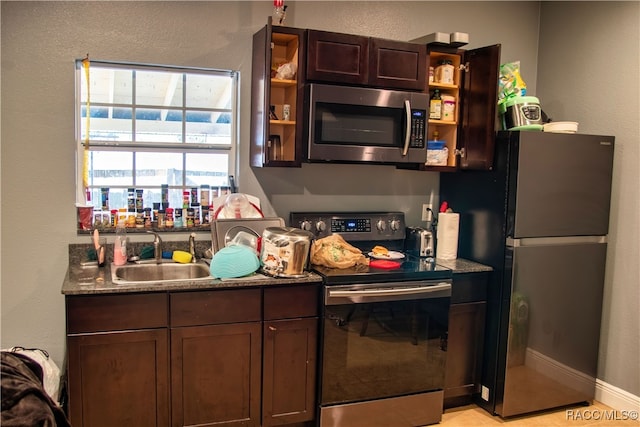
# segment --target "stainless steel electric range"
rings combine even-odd
[[[368,266],[339,269],[311,266],[324,280],[324,303],[320,352],[321,366],[319,392],[320,427],[375,426],[413,427],[436,423],[441,420],[442,411],[449,309],[452,271],[436,264],[433,259],[422,259],[402,253],[406,230],[404,214],[400,212],[291,212],[290,225],[311,231],[317,239],[336,233],[366,254],[376,245],[382,245],[392,251],[399,265],[394,268],[375,268]]]

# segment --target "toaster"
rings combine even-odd
[[[415,256],[422,257],[435,257],[435,236],[433,231],[419,227],[406,227],[405,249],[405,253]]]

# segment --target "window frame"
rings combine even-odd
[[[132,76],[133,87],[131,104],[95,102],[98,106],[131,108],[132,112],[132,141],[119,141],[89,140],[89,151],[122,151],[134,153],[151,151],[156,152],[182,154],[182,186],[171,185],[171,188],[186,191],[191,187],[186,184],[187,165],[187,154],[194,153],[219,154],[228,154],[228,171],[227,178],[232,177],[236,179],[239,166],[239,145],[241,112],[240,111],[240,71],[209,68],[100,60],[90,60],[90,70],[92,66],[127,70],[181,73],[183,81],[183,97],[181,105],[160,105],[138,104],[135,95],[135,76]],[[186,111],[219,112],[227,112],[231,116],[230,133],[230,144],[201,143],[184,141],[177,143],[135,141],[136,129],[136,109],[178,110],[182,112],[181,125],[182,135],[186,135],[187,118]],[[186,76],[191,74],[199,74],[229,77],[232,83],[230,109],[185,106]],[[83,181],[85,146],[85,136],[83,132],[83,121],[87,120],[81,113],[87,101],[82,99],[82,86],[83,60],[78,58],[75,62],[75,100],[76,180],[76,205],[97,205],[95,200],[88,201]],[[132,164],[133,181],[132,185],[136,187],[135,178],[136,165]],[[99,189],[102,185],[88,185],[91,190]],[[89,98],[90,108],[95,105]],[[131,187],[127,185],[114,187],[118,188]]]

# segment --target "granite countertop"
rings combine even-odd
[[[111,275],[112,264],[108,264],[103,267],[73,265],[69,266],[63,283],[61,293],[67,295],[110,294],[116,293],[159,292],[189,290],[202,290],[241,287],[256,287],[278,285],[290,285],[314,283],[322,283],[322,277],[310,271],[304,278],[277,278],[265,276],[260,274],[234,279],[222,279],[171,281],[121,284],[112,282]],[[452,270],[454,274],[492,271],[491,267],[464,259],[448,260],[436,259],[437,264]]]
[[[492,267],[472,261],[464,259],[445,260],[443,259],[437,258],[435,263],[441,266],[452,270],[454,274],[466,273],[487,272],[494,270]]]
[[[61,294],[68,295],[106,294],[145,292],[159,292],[189,290],[199,290],[244,287],[256,287],[278,285],[290,285],[314,283],[322,283],[322,276],[310,271],[304,278],[276,278],[257,274],[235,279],[219,279],[174,281],[133,283],[125,284],[112,282],[111,273],[111,260],[112,245],[107,245],[107,258],[105,267],[91,266],[81,266],[86,259],[87,250],[93,245],[81,244],[71,244],[69,248],[69,266],[62,285]],[[491,267],[475,262],[464,259],[446,260],[437,258],[435,262],[439,265],[452,270],[455,274],[493,271]],[[211,247],[211,241],[196,241],[197,254],[202,254],[207,249]],[[169,242],[164,245],[171,250],[184,249],[184,242]],[[136,254],[144,243],[138,243],[134,248]]]
[[[314,283],[322,283],[322,278],[313,272],[301,278],[274,278],[258,274],[236,279],[204,279],[177,281],[147,282],[129,283],[114,283],[111,276],[113,244],[107,244],[106,256],[106,265],[98,268],[97,264],[83,266],[87,260],[87,251],[94,247],[89,244],[69,244],[69,266],[63,282],[61,293],[67,295],[111,294],[120,293],[159,292],[190,290],[200,290],[242,287],[254,287],[278,285],[290,285]],[[163,247],[167,251],[180,250],[189,250],[185,242],[164,242]],[[200,260],[204,252],[211,247],[211,242],[206,240],[196,240],[196,252]],[[137,254],[144,245],[148,245],[148,242],[135,242],[130,245],[130,253]]]
[[[258,274],[236,279],[221,279],[172,281],[132,283],[122,284],[111,282],[111,265],[107,264],[103,267],[91,266],[69,266],[61,290],[62,294],[71,295],[107,294],[120,293],[159,292],[187,290],[202,290],[241,287],[255,287],[279,285],[292,285],[314,283],[322,283],[322,278],[318,275],[311,272],[303,278],[277,278],[269,277]]]

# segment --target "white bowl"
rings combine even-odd
[[[578,129],[578,122],[562,121],[564,122],[551,122],[543,125],[543,132],[566,133],[576,133]]]

